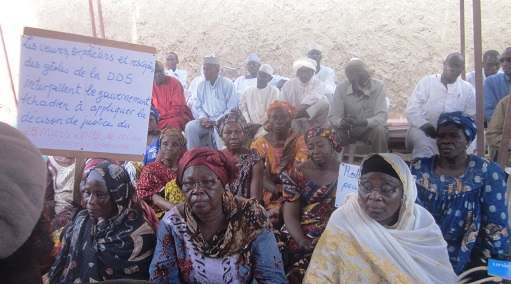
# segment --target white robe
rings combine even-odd
[[[471,116],[475,116],[476,112],[476,106],[475,93],[473,87],[467,82],[459,78],[453,84],[443,85],[440,74],[426,76],[420,80],[409,99],[406,111],[409,127],[407,138],[407,146],[412,149],[412,158],[425,157],[429,157],[439,153],[436,144],[436,140],[429,137],[419,128],[426,123],[430,123],[436,128],[440,114],[446,112],[462,111]]]
[[[357,196],[352,194],[345,203],[333,213],[323,234],[315,249],[304,279],[303,283],[421,283],[427,284],[434,283],[457,283],[457,277],[453,270],[448,257],[447,244],[443,238],[442,233],[431,214],[424,208],[416,204],[417,190],[414,179],[408,167],[403,160],[394,154],[380,154],[393,168],[398,174],[403,185],[403,199],[397,223],[390,227],[383,226],[366,214],[359,204]]]

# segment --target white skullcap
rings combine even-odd
[[[293,64],[294,73],[295,72],[297,72],[299,68],[305,67],[313,70],[316,71],[316,61],[315,61],[312,59],[306,57],[296,60]]]
[[[247,58],[246,62],[248,63],[249,62],[254,62],[261,63],[261,61],[257,54],[255,53],[250,53]]]
[[[0,233],[0,258],[6,258],[12,254],[17,250],[27,241],[39,220],[43,209],[46,185],[47,170],[46,165],[40,153],[28,139],[20,132],[16,129],[4,123],[0,123]]]
[[[207,55],[209,56],[205,56],[203,60],[203,64],[220,65],[219,59],[214,55]]]
[[[274,72],[273,68],[268,64],[262,64],[259,69],[260,72],[263,72],[271,76],[273,76]]]

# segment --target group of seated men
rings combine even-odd
[[[276,75],[271,65],[262,63],[259,57],[253,53],[249,55],[246,61],[247,74],[233,80],[222,76],[220,60],[212,55],[204,58],[201,76],[192,80],[188,89],[187,72],[177,68],[178,58],[174,52],[167,55],[166,68],[161,64],[157,64],[153,92],[153,105],[160,114],[159,128],[167,126],[178,127],[185,132],[188,149],[204,146],[220,149],[224,147],[215,127],[218,121],[233,109],[239,109],[257,137],[265,134],[266,108],[275,100],[284,100],[296,109],[292,129],[302,133],[311,126],[328,126],[336,129],[344,144],[359,142],[367,145],[372,153],[388,152],[388,131],[387,120],[390,100],[386,96],[383,82],[374,78],[364,62],[356,57],[344,65],[346,79],[338,83],[334,70],[322,64],[322,52],[312,48],[306,56],[293,62],[294,79]],[[407,147],[412,153],[412,158],[427,157],[438,153],[435,142],[435,126],[441,112],[462,111],[475,117],[475,71],[467,73],[465,82],[460,76],[466,66],[462,54],[452,53],[444,60],[442,73],[425,76],[421,79],[408,99],[406,112],[409,128],[406,140]],[[506,48],[502,54],[494,50],[486,51],[483,57],[483,70],[485,107],[485,121],[489,124],[499,101],[509,94],[511,48]],[[495,148],[500,140],[502,129],[494,129],[499,123],[490,124],[490,147]],[[503,121],[502,111],[497,111],[496,121]],[[498,137],[494,138],[495,130]],[[475,149],[473,144],[470,151]]]

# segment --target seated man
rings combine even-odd
[[[166,68],[165,73],[167,76],[171,76],[179,80],[183,88],[186,90],[188,85],[187,82],[187,77],[188,75],[186,70],[180,69],[177,68],[177,64],[179,64],[179,60],[178,55],[174,52],[170,52],[167,57],[166,60],[166,64],[167,70]]]
[[[205,80],[200,83],[197,89],[196,100],[193,106],[193,111],[196,117],[186,125],[185,132],[188,150],[198,147],[210,147],[218,149],[223,148],[223,143],[221,138],[215,128],[218,119],[229,113],[232,109],[238,106],[239,99],[235,92],[231,81],[219,75],[220,69],[219,59],[213,56],[208,56],[204,58],[203,69]]]
[[[280,91],[276,88],[268,83],[272,80],[273,72],[273,68],[267,64],[263,64],[259,69],[257,76],[257,85],[249,88],[244,92],[240,99],[240,109],[248,124],[253,125],[255,132],[267,121],[266,111],[272,102],[278,99]]]
[[[155,68],[153,89],[152,98],[152,105],[158,112],[160,116],[159,117],[158,127],[161,129],[168,127],[176,128],[182,130],[188,121],[192,120],[192,114],[189,108],[187,107],[184,95],[184,91],[179,81],[173,77],[165,75],[163,65],[159,62],[157,62]]]
[[[484,53],[482,62],[483,64],[483,73],[482,71],[483,82],[488,77],[495,74],[499,71],[500,65],[500,61],[499,63],[500,57],[499,52],[495,50],[489,50]],[[466,81],[469,82],[475,89],[475,71],[472,71],[466,74]]]
[[[341,136],[346,139],[345,143],[350,144],[357,141],[361,141],[371,146],[371,153],[384,153],[388,151],[386,126],[388,110],[384,90],[384,86],[381,81],[371,78],[368,70],[364,62],[359,59],[352,59],[345,68],[346,76],[348,80],[344,81],[338,85],[332,100],[329,116],[329,121],[332,127],[336,128]]]
[[[487,142],[490,148],[490,156],[495,162],[498,157],[498,153],[500,148],[503,135],[504,122],[509,119],[506,113],[507,106],[511,97],[511,93],[499,101],[493,113],[493,115],[488,125],[486,136]],[[511,146],[508,150],[510,152],[508,156],[508,161],[507,166],[511,166]]]
[[[504,97],[509,94],[510,90],[511,74],[511,46],[505,49],[500,58],[500,61],[503,73],[498,73],[487,78],[484,82],[484,93],[485,115],[485,120],[489,121],[491,118],[495,108],[499,101]]]
[[[293,67],[296,77],[286,82],[282,88],[281,99],[287,102],[296,109],[296,113],[294,117],[292,129],[303,134],[307,129],[315,126],[322,127],[326,125],[329,107],[328,101],[323,83],[314,76],[316,69],[316,62],[309,58],[303,58],[293,62]]]
[[[325,88],[328,96],[332,96],[334,94],[336,87],[336,76],[335,72],[332,68],[325,66],[321,64],[322,54],[321,50],[315,49],[311,49],[307,54],[308,57],[312,59],[316,62],[316,73],[315,75],[317,79],[324,83]]]
[[[442,74],[428,75],[421,79],[409,99],[406,112],[409,128],[406,141],[407,147],[411,149],[413,158],[430,157],[438,153],[438,149],[436,143],[436,131],[435,127],[441,113],[448,112],[461,111],[471,116],[475,116],[476,110],[475,95],[473,87],[467,82],[461,79],[460,75],[464,68],[464,57],[459,53],[453,53],[448,55],[443,64],[443,70]]]
[[[257,79],[256,79],[258,71],[261,65],[260,58],[254,53],[250,53],[246,61],[247,74],[243,76],[238,77],[234,82],[234,87],[236,92],[239,98],[249,87],[255,87]]]

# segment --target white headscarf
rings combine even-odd
[[[359,204],[357,195],[350,196],[344,205],[339,208],[332,214],[324,234],[325,240],[320,240],[317,246],[308,269],[305,283],[310,283],[327,279],[330,274],[320,260],[331,254],[340,254],[341,262],[351,264],[343,273],[352,276],[357,273],[353,268],[360,268],[359,279],[384,279],[391,283],[400,282],[394,277],[407,279],[413,283],[456,283],[457,277],[453,270],[448,258],[447,245],[443,238],[441,231],[431,214],[424,208],[416,204],[417,190],[413,177],[408,167],[399,156],[392,154],[378,154],[391,165],[403,184],[403,201],[398,221],[392,228],[385,227],[366,214]],[[337,244],[333,250],[329,244],[333,240],[328,240],[329,236],[347,236],[347,244]],[[356,252],[350,251],[345,247],[356,248]],[[332,278],[344,277],[339,275]],[[368,274],[367,267],[371,267]]]

